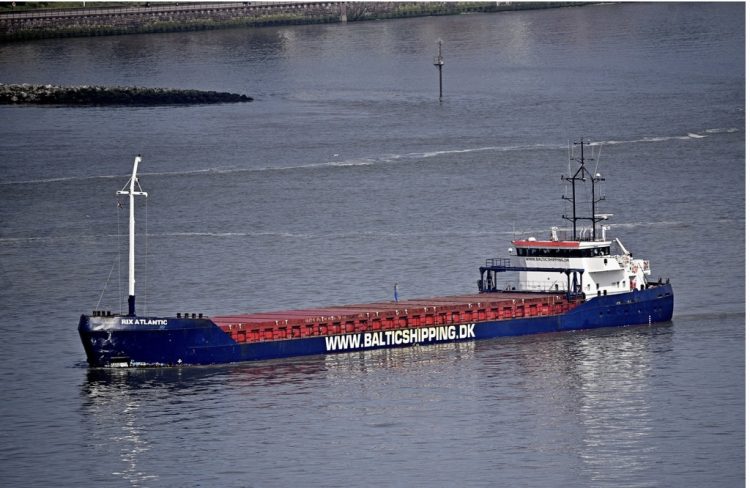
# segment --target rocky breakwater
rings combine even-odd
[[[68,86],[17,84],[0,84],[0,104],[70,105],[93,106],[118,105],[134,105],[139,106],[207,104],[248,102],[254,99],[245,95],[223,92],[177,89],[110,86]]]

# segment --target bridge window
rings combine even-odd
[[[610,252],[610,246],[594,248],[578,248],[574,249],[558,248],[516,248],[517,256],[542,257],[578,258],[583,257],[609,256]]]

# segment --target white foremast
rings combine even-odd
[[[135,203],[134,196],[148,196],[147,192],[143,192],[137,178],[137,171],[141,158],[139,154],[135,158],[131,177],[122,190],[116,192],[116,195],[129,195],[129,251],[128,308],[128,316],[135,316]]]

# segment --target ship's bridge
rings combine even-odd
[[[497,291],[501,290],[535,292],[556,292],[563,291],[575,295],[584,295],[588,297],[626,292],[637,288],[642,289],[647,285],[646,277],[650,272],[648,261],[633,259],[629,252],[623,247],[619,239],[607,240],[603,236],[597,240],[557,240],[554,232],[550,240],[541,240],[531,237],[512,241],[513,247],[509,248],[510,257],[504,258],[495,258],[486,260],[485,266],[480,267],[480,279],[478,283],[480,291]],[[506,272],[517,272],[516,280],[504,284],[498,283],[498,273],[504,274]]]
[[[610,255],[611,241],[559,241],[555,240],[543,241],[539,241],[532,237],[525,240],[520,240],[512,241],[513,246],[516,248],[516,255],[524,257],[548,257],[571,258],[578,258],[604,256]]]
[[[651,274],[649,261],[641,259],[635,259],[618,238],[608,239],[606,234],[610,227],[599,223],[609,220],[611,213],[597,213],[597,204],[605,199],[602,185],[605,180],[594,168],[593,174],[587,167],[584,152],[584,140],[575,144],[580,147],[580,156],[574,159],[580,164],[574,174],[570,168],[568,174],[560,176],[570,187],[570,193],[565,189],[561,199],[570,203],[571,214],[565,213],[562,218],[572,223],[571,229],[551,228],[547,238],[539,240],[532,236],[512,241],[508,257],[487,259],[484,266],[480,267],[480,278],[477,283],[480,292],[508,291],[556,293],[562,291],[575,296],[584,296],[588,299],[598,296],[627,293],[636,290],[644,290],[649,284],[647,277]],[[591,195],[584,212],[576,198],[585,194]],[[517,281],[507,280],[506,272],[517,272]],[[498,274],[507,282],[498,284]],[[570,155],[573,161],[573,152],[571,148]],[[581,225],[584,221],[591,225]]]

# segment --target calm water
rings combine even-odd
[[[0,46],[1,82],[142,85],[236,91],[257,97],[252,104],[174,108],[0,108],[0,333],[0,486],[496,486],[579,486],[602,487],[740,486],[744,485],[745,253],[745,6],[725,3],[607,5],[540,11],[317,26],[42,41]],[[514,232],[530,233],[563,224],[560,175],[567,170],[567,141],[589,137],[608,187],[604,210],[613,213],[612,230],[635,255],[650,258],[655,276],[671,277],[677,298],[673,322],[661,325],[219,367],[113,372],[87,370],[76,330],[78,315],[97,306],[120,311],[126,266],[118,273],[118,250],[125,252],[125,215],[118,220],[113,193],[125,184],[135,153],[143,154],[141,183],[150,196],[140,209],[139,304],[150,313],[246,311],[388,299],[395,281],[403,298],[472,292],[484,258],[504,255]],[[446,100],[437,104],[437,72],[431,64],[438,37],[444,40]]]

